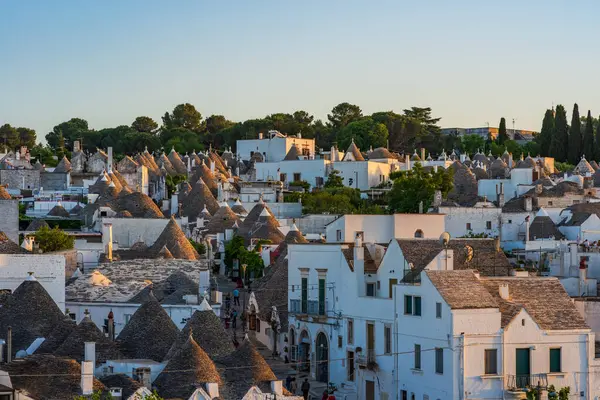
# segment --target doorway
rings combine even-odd
[[[366,380],[365,383],[366,383],[365,388],[365,399],[368,400],[375,400],[375,386],[374,381],[370,380]]]
[[[316,375],[317,381],[327,383],[329,382],[328,367],[329,366],[328,359],[328,341],[326,335],[321,331],[317,336],[316,342],[317,362],[317,366]]]
[[[516,373],[517,387],[523,388],[529,385],[530,371],[530,348],[516,348],[516,367],[515,369]]]
[[[298,367],[300,371],[306,372],[310,372],[310,339],[307,331],[303,330],[300,335],[300,341],[298,349],[298,363],[299,363]]]

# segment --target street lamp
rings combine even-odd
[[[244,295],[243,303],[243,307],[242,314],[244,317],[242,323],[243,326],[243,330],[244,334],[247,330],[246,327],[248,316],[246,312],[246,300],[247,294]],[[242,279],[244,286],[245,289],[246,287],[246,270],[248,265],[244,263],[242,266],[243,275]]]

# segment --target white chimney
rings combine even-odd
[[[106,257],[110,262],[113,258],[113,240],[112,223],[104,223],[103,226],[102,238],[104,246]]]
[[[499,286],[499,294],[501,298],[505,300],[509,300],[509,285],[506,283],[501,283]]]
[[[199,280],[198,295],[202,295],[206,292],[208,293],[210,290],[210,273],[209,269],[203,269],[199,271]]]
[[[170,203],[168,199],[163,199],[162,202],[162,211],[166,211],[170,209]],[[166,196],[166,188],[165,190],[165,198]]]
[[[210,168],[211,172],[215,173],[213,172],[215,172],[215,162],[212,160],[210,160]]]
[[[258,139],[263,139],[263,132],[259,132],[258,135]]]
[[[271,387],[271,391],[273,395],[278,395],[282,396],[283,394],[283,387],[282,382],[281,380],[277,380],[275,381],[271,381],[270,383]]]
[[[33,251],[33,247],[35,239],[34,236],[25,236],[21,247],[31,252]]]
[[[356,275],[356,279],[358,290],[358,296],[363,297],[366,295],[366,286],[364,274],[364,250],[362,240],[362,233],[356,233],[353,251],[353,259],[354,271]]]
[[[205,383],[205,388],[208,395],[210,399],[217,398],[219,397],[219,388],[217,383]]]
[[[178,208],[178,195],[175,191],[172,195],[170,205],[170,211],[171,215],[177,215],[179,211]]]
[[[95,363],[95,342],[85,342],[84,346],[84,360],[81,364],[81,385],[82,393],[84,396],[93,394],[94,373]]]
[[[445,249],[440,252],[440,253],[437,259],[438,259],[438,270],[453,270],[453,250],[451,249]]]
[[[571,267],[575,267],[579,265],[578,247],[577,243],[570,243],[569,246],[570,261],[570,265]]]
[[[108,147],[107,162],[107,170],[109,173],[113,171],[113,149],[112,147]]]

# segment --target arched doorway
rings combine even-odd
[[[327,383],[329,382],[328,370],[329,362],[328,364],[329,359],[328,354],[329,356],[328,342],[326,334],[321,332],[317,335],[316,344],[316,377],[317,381]]]
[[[309,334],[307,330],[303,330],[300,335],[300,340],[298,346],[298,370],[306,372],[310,372],[310,350],[311,344]]]
[[[253,303],[250,307],[249,314],[249,330],[254,331],[260,331],[260,329],[257,325],[257,320],[256,309]]]
[[[417,238],[423,238],[424,236],[423,230],[419,229],[415,232],[414,237]]]
[[[292,327],[289,332],[288,338],[288,342],[289,352],[291,362],[296,362],[298,358],[298,347],[296,344],[295,331]]]

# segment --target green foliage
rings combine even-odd
[[[591,160],[595,157],[594,140],[594,128],[593,119],[591,115],[591,111],[589,109],[588,111],[584,129],[583,142],[583,147],[582,151],[583,155],[588,156],[586,157]]]
[[[309,214],[319,214],[323,213],[336,214],[385,214],[385,208],[361,197],[360,191],[356,189],[345,187],[336,187],[334,188],[327,188],[320,190],[313,191],[312,193],[306,193],[294,198],[289,198],[285,201],[298,201],[298,197],[302,199],[303,207],[303,212]]]
[[[173,176],[166,176],[165,181],[166,186],[168,191],[169,197],[177,190],[177,186],[181,183],[186,181],[187,177],[184,175],[177,175]]]
[[[158,124],[152,118],[145,116],[138,116],[134,121],[131,126],[131,128],[138,132],[150,133],[154,133],[158,128]]]
[[[600,117],[596,125],[595,150],[595,158],[596,160],[600,160]]]
[[[423,201],[423,210],[425,211],[430,207],[436,190],[441,190],[443,198],[451,191],[453,184],[452,169],[445,170],[439,168],[437,172],[428,172],[422,167],[420,163],[416,163],[413,169],[409,171],[398,171],[393,174],[394,182],[391,190],[389,193],[389,208],[391,212],[408,213],[417,213],[419,210],[419,204]]]
[[[304,180],[299,180],[301,181],[294,181],[290,182],[289,186],[297,187],[301,187],[302,188],[306,191],[309,191],[311,186],[308,182]]]
[[[53,157],[55,153],[51,147],[47,146],[43,146],[41,143],[34,146],[30,149],[30,156],[36,160],[39,160],[41,164],[46,166],[53,167],[57,165],[59,161],[54,159]]]
[[[568,159],[570,163],[576,165],[580,161],[582,152],[582,143],[581,126],[581,122],[577,103],[575,103],[573,108],[571,124],[569,131],[568,140]]]
[[[0,148],[4,148],[8,150],[14,150],[21,146],[27,146],[29,149],[35,145],[36,137],[36,133],[33,129],[22,127],[13,127],[9,124],[0,125]]]
[[[555,169],[556,169],[560,172],[566,172],[573,171],[575,167],[575,166],[566,162],[555,162]]]
[[[198,132],[202,130],[203,126],[201,113],[196,110],[195,106],[189,103],[180,104],[175,107],[172,113],[165,113],[162,119],[164,129],[182,128]]]
[[[474,233],[471,231],[468,232],[468,233],[462,236],[459,237],[462,238],[486,238],[490,237],[487,233],[483,232],[479,233]]]
[[[191,239],[188,239],[189,242],[194,248],[198,253],[198,254],[202,255],[206,253],[206,247],[203,243],[199,243]]]
[[[74,400],[111,400],[113,399],[112,395],[108,392],[105,393],[100,390],[94,392],[89,396],[84,396],[82,395],[74,397]]]
[[[359,106],[345,102],[339,104],[333,108],[331,114],[328,114],[328,118],[330,126],[337,130],[341,129],[349,124],[362,118],[362,111]]]
[[[89,135],[90,132],[87,121],[80,118],[73,118],[68,121],[56,125],[51,132],[46,135],[46,140],[49,146],[54,149],[63,148],[72,149],[74,141],[82,139],[85,147],[87,141],[85,140]],[[86,150],[96,150],[87,145]],[[64,140],[64,144],[60,142]]]
[[[46,227],[42,227],[34,234],[35,242],[39,244],[40,249],[44,252],[51,252],[72,249],[74,246],[75,237],[68,234],[56,227],[52,229]]]
[[[337,140],[340,148],[345,149],[349,146],[352,140],[353,140],[360,149],[368,149],[371,145],[373,148],[386,146],[388,137],[388,132],[387,128],[384,124],[375,122],[372,118],[366,117],[348,124],[340,130],[337,136]]]
[[[555,122],[554,113],[552,109],[548,109],[545,113],[540,133],[536,136],[535,140],[540,146],[540,154],[546,155],[550,154],[550,149],[552,138],[555,133]]]
[[[243,237],[236,235],[225,245],[225,263],[229,268],[233,268],[233,262],[235,259],[239,260],[239,266],[241,270],[243,264],[247,265],[246,275],[253,272],[255,277],[260,277],[264,269],[264,263],[258,251],[260,247],[260,242],[255,249],[249,250],[245,246]]]
[[[339,188],[344,187],[343,180],[343,178],[339,175],[339,171],[337,170],[332,170],[328,176],[327,180],[324,185],[324,188]]]
[[[499,124],[499,127],[497,139],[497,143],[501,145],[505,143],[509,138],[508,133],[507,135],[506,121],[504,117],[502,117]]]
[[[465,135],[461,138],[462,146],[462,151],[463,151],[469,154],[473,154],[479,151],[485,151],[485,141],[483,137],[479,135],[473,134],[475,135]]]
[[[564,106],[559,104],[556,108],[555,115],[555,127],[550,146],[550,156],[555,158],[556,161],[563,162],[567,161],[567,157],[569,145],[569,128],[568,128],[566,112]]]

